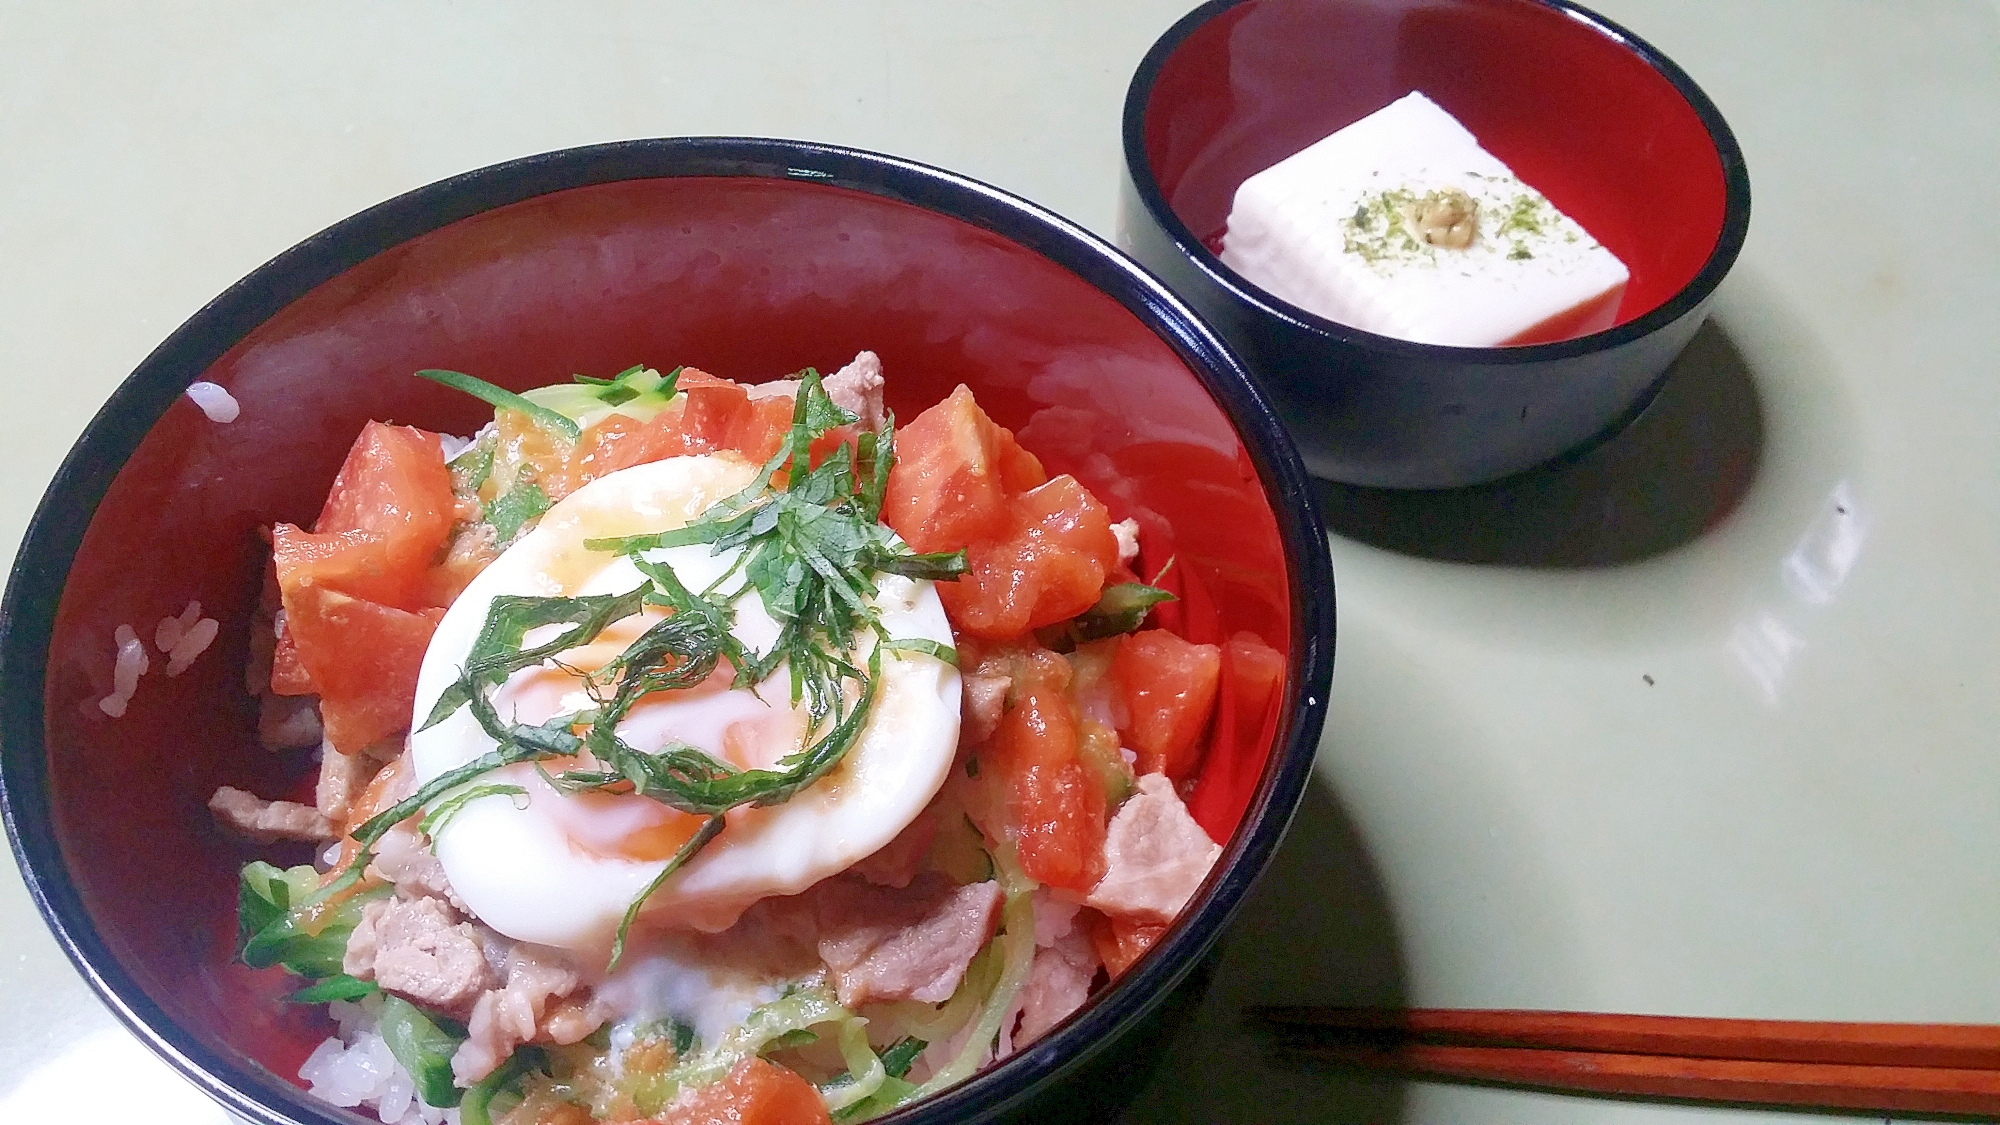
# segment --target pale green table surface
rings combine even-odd
[[[1183,1122],[1776,1122],[1791,1115],[1352,1078],[1272,1062],[1237,1023],[1245,1003],[1304,1000],[1583,1009],[1783,1018],[2000,1021],[2000,165],[2000,8],[1989,2],[1605,0],[1602,9],[1675,57],[1715,99],[1740,136],[1754,181],[1755,217],[1743,256],[1667,394],[1634,429],[1575,466],[1474,493],[1413,498],[1328,488],[1340,616],[1337,670],[1317,780],[1291,836],[1246,908],[1193,1030],[1174,1042],[1132,1118]],[[0,5],[0,536],[12,550],[60,456],[116,382],[202,302],[298,239],[386,197],[464,169],[552,148],[645,135],[720,133],[801,137],[893,152],[983,178],[1109,233],[1118,171],[1118,117],[1129,72],[1187,0],[1107,2],[238,3]],[[78,1102],[127,1120],[208,1125],[226,1118],[117,1026],[54,946],[10,864],[0,881],[0,1122],[69,1121]]]

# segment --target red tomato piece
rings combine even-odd
[[[631,452],[621,448],[634,439],[643,424],[624,415],[612,415],[593,424],[582,432],[564,467],[565,494],[574,491],[590,481],[636,462],[627,462]]]
[[[677,369],[676,378],[676,390],[685,390],[691,387],[707,384],[730,382],[693,366],[683,366]]]
[[[746,390],[735,384],[709,377],[687,384],[684,370],[681,386],[684,393],[678,405],[668,408],[640,427],[631,438],[621,443],[609,459],[607,471],[684,455],[705,454],[729,447],[729,437],[752,411]]]
[[[427,645],[444,611],[434,607],[411,612],[310,584],[285,594],[286,628],[296,645],[298,657],[321,697],[321,712],[328,740],[340,751],[353,753],[410,726],[418,671]]]
[[[451,528],[455,503],[438,436],[421,430],[370,422],[355,440],[311,533],[281,522],[273,530],[275,565],[282,592],[312,585],[406,609],[419,608],[424,572],[443,546]]]
[[[998,461],[1001,429],[978,407],[969,389],[961,384],[946,398],[898,429],[896,436],[897,461],[888,478],[882,520],[919,552],[949,551],[1004,532],[1007,520],[1006,493]]]
[[[722,1080],[686,1092],[653,1121],[653,1125],[828,1125],[831,1118],[817,1089],[803,1077],[789,1069],[754,1056],[737,1063]]]
[[[684,448],[675,452],[682,454],[708,453],[729,447],[729,440],[751,413],[750,399],[746,390],[737,384],[719,380],[711,383],[699,383],[685,389],[685,404],[675,419]]]
[[[287,625],[274,654],[273,689],[283,694],[322,693],[329,733],[340,727],[347,739],[336,744],[355,750],[406,725],[417,665],[432,625],[423,624],[413,660],[397,640],[410,632],[403,619],[423,620],[430,565],[443,547],[454,517],[455,504],[438,436],[419,430],[370,422],[358,436],[334,482],[312,532],[284,523],[273,528],[273,560]],[[403,711],[398,726],[378,731],[379,721],[355,710],[386,667],[404,668]],[[351,620],[389,622],[350,638],[339,623]]]
[[[794,399],[785,396],[750,399],[750,409],[742,414],[727,439],[727,447],[737,451],[754,464],[762,465],[776,455],[789,433],[794,413]]]
[[[1037,457],[1019,445],[1012,431],[996,426],[998,437],[995,460],[1003,488],[1010,494],[1028,491],[1047,482],[1047,473]]]
[[[1281,709],[1277,705],[1285,674],[1285,656],[1253,632],[1241,631],[1230,637],[1223,647],[1220,691],[1210,753],[1221,756],[1221,762],[1212,761],[1204,768],[1202,779],[1188,802],[1190,813],[1215,839],[1225,838],[1238,822],[1251,797],[1277,729]]]
[[[1286,658],[1255,633],[1241,631],[1231,636],[1223,647],[1222,667],[1239,714],[1249,716],[1251,726],[1257,726],[1284,679]]]
[[[794,400],[782,395],[753,400],[742,386],[688,368],[682,372],[681,388],[688,392],[682,403],[643,423],[621,415],[609,416],[583,432],[566,469],[569,490],[614,471],[675,456],[733,450],[759,465],[776,454],[790,430]]]
[[[860,432],[860,426],[849,424],[835,427],[823,433],[810,444],[808,452],[809,464],[816,467],[842,445],[855,445]]]
[[[996,538],[975,543],[968,548],[969,572],[956,582],[939,584],[938,589],[953,624],[974,635],[998,638],[1016,636],[1035,628],[1065,620],[1090,608],[1101,594],[1105,577],[1117,564],[1117,547],[1106,508],[1073,478],[1065,474],[1008,501],[1009,531]]]
[[[1034,650],[1017,663],[1008,705],[990,742],[994,764],[1007,784],[1006,818],[1016,841],[1021,868],[1029,877],[1046,884],[1087,893],[1104,874],[1103,849],[1108,811],[1102,779],[1080,761],[1078,721],[1068,691],[1070,674],[1067,661],[1045,650]]]
[[[1119,977],[1156,943],[1167,927],[1166,923],[1111,917],[1087,908],[1084,914],[1092,944],[1113,980]]]
[[[1126,636],[1113,660],[1113,671],[1129,713],[1129,726],[1120,733],[1138,756],[1137,770],[1142,773],[1161,772],[1176,780],[1189,776],[1199,762],[1202,738],[1207,728],[1216,697],[1222,660],[1219,646],[1193,644],[1166,630],[1145,630]]]

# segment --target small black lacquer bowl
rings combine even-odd
[[[1749,177],[1737,142],[1715,107],[1680,68],[1631,33],[1566,0],[1214,0],[1182,19],[1151,47],[1129,87],[1123,119],[1125,178],[1117,240],[1207,318],[1236,349],[1268,393],[1314,475],[1358,485],[1429,490],[1487,482],[1581,450],[1621,429],[1651,402],[1743,245],[1750,211]],[[1342,325],[1285,302],[1242,278],[1216,256],[1235,191],[1244,179],[1416,89],[1465,124],[1483,145],[1623,260],[1631,276],[1613,327],[1579,338],[1523,346],[1474,348],[1412,343]]]
[[[1201,642],[1249,629],[1288,655],[1287,683],[1270,715],[1233,717],[1202,770],[1191,805],[1225,847],[1222,861],[1176,925],[1141,961],[1054,1032],[985,1074],[895,1115],[899,1122],[989,1121],[1076,1099],[1075,1076],[1149,1015],[1202,960],[1269,859],[1304,790],[1324,715],[1334,642],[1330,561],[1304,469],[1276,417],[1233,355],[1175,296],[1099,240],[1052,214],[965,178],[894,158],[792,141],[699,138],[647,140],[550,153],[476,171],[408,193],[327,229],[254,272],[179,327],[118,389],[72,450],[40,505],[10,576],[0,626],[0,806],[30,892],[77,968],[132,1031],[208,1093],[256,1125],[327,1125],[364,1119],[313,1100],[291,1076],[331,1027],[317,1009],[282,1003],[296,980],[234,960],[236,869],[258,853],[217,829],[203,804],[218,784],[304,797],[312,764],[260,749],[243,670],[265,554],[257,531],[273,521],[311,522],[352,438],[369,418],[470,433],[485,407],[411,376],[422,367],[464,370],[516,389],[646,362],[751,379],[837,366],[865,347],[883,357],[891,407],[907,419],[963,382],[1055,472],[1070,472],[1147,528],[1149,547],[1191,583],[1178,628]],[[144,635],[194,599],[223,624],[220,638],[180,677],[148,673],[121,719],[104,714],[120,623]],[[242,405],[235,422],[213,423],[182,392],[197,379],[223,384]]]

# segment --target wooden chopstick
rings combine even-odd
[[[2000,1025],[1827,1023],[1563,1012],[1301,1008],[1261,1008],[1251,1015],[1280,1033],[1288,1050],[1328,1061],[1419,1074],[1638,1096],[1916,1112],[2000,1114]]]
[[[1809,1022],[1522,1010],[1393,1009],[1316,1007],[1267,1007],[1254,1010],[1256,1019],[1273,1026],[1381,1033],[1433,1042],[1786,1062],[2000,1070],[2000,1025]]]

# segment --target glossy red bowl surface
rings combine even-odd
[[[1133,78],[1125,110],[1126,191],[1120,224],[1120,242],[1212,321],[1272,394],[1314,473],[1351,483],[1422,488],[1465,486],[1521,471],[1614,432],[1648,403],[1740,250],[1749,217],[1749,181],[1739,148],[1716,108],[1684,72],[1633,34],[1566,0],[1216,0],[1189,14],[1157,42]],[[1415,90],[1426,94],[1469,129],[1482,145],[1618,255],[1632,275],[1612,327],[1583,337],[1514,347],[1474,348],[1412,343],[1339,324],[1268,294],[1219,261],[1220,242],[1235,191],[1247,178]]]
[[[1229,841],[1224,860],[1168,941],[1055,1034],[973,1082],[904,1112],[913,1119],[984,1119],[1048,1084],[1146,1012],[1212,943],[1296,807],[1323,716],[1333,634],[1324,539],[1296,454],[1234,360],[1168,293],[1080,230],[979,184],[893,159],[788,142],[685,140],[637,142],[530,158],[424,188],[328,230],[255,273],[179,329],[115,394],[66,463],[29,532],[7,593],[0,798],[32,892],[80,969],[140,1035],[237,1112],[268,1125],[353,1119],[307,1098],[289,1080],[330,1026],[317,1011],[280,1002],[296,980],[234,961],[236,869],[270,853],[219,830],[203,805],[219,784],[310,799],[311,759],[261,750],[242,670],[266,552],[258,530],[277,520],[310,522],[356,431],[372,418],[467,434],[489,416],[484,405],[411,376],[420,367],[457,368],[516,389],[646,364],[689,364],[742,380],[837,367],[865,347],[882,355],[892,408],[906,420],[962,382],[1054,472],[1075,473],[1121,517],[1140,519],[1148,574],[1172,556],[1184,585],[1172,624],[1199,642],[1250,629],[1291,657],[1283,704],[1269,715],[1227,716],[1230,748],[1209,759],[1191,805],[1213,834]],[[218,641],[182,676],[167,679],[158,656],[122,719],[105,716],[118,624],[145,635],[193,598],[224,625]],[[243,407],[237,422],[215,424],[179,392],[198,377],[225,385]]]

